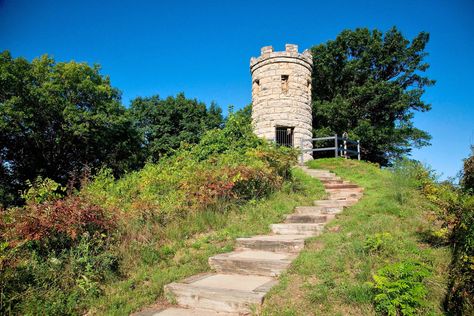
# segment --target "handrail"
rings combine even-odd
[[[359,140],[355,141],[344,137],[340,137],[336,134],[333,136],[322,137],[307,139],[301,139],[301,163],[303,164],[304,161],[303,156],[304,153],[309,152],[314,153],[312,152],[329,151],[334,151],[336,157],[340,156],[345,158],[349,158],[352,156],[357,156],[357,160],[361,160],[361,149]],[[314,148],[313,143],[316,141],[326,141],[329,140],[334,140],[334,147]],[[304,149],[304,143],[310,140],[312,144],[311,149]],[[350,149],[347,147],[351,145],[356,145],[356,150]],[[338,142],[341,141],[341,143]]]

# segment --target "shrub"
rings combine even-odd
[[[29,203],[25,207],[13,208],[6,212],[0,215],[0,221],[3,227],[0,237],[15,245],[27,242],[36,241],[45,246],[50,243],[68,244],[79,236],[86,232],[92,235],[97,232],[102,233],[112,229],[114,222],[113,218],[110,214],[106,214],[104,209],[79,196],[70,196],[66,198],[53,201],[48,201],[41,203]]]
[[[425,297],[427,293],[423,280],[431,274],[429,269],[424,265],[418,262],[412,261],[406,261],[388,265],[382,268],[373,276],[374,282],[371,284],[375,293],[374,302],[376,311],[385,314],[392,316],[403,315],[416,315],[419,307],[423,306]]]
[[[375,234],[366,236],[366,242],[365,240],[364,248],[367,252],[371,253],[375,253],[380,252],[387,249],[392,241],[393,241],[393,236],[389,233],[377,233]]]
[[[469,315],[474,314],[474,196],[465,199],[462,209],[457,215],[457,222],[453,229],[452,238],[453,256],[450,268],[450,274],[447,297],[445,303],[445,307],[447,311],[454,315]]]
[[[27,180],[26,182],[28,189],[23,192],[20,196],[28,203],[39,203],[56,200],[64,196],[66,188],[62,186],[58,183],[48,178],[43,179],[40,175],[34,182]]]
[[[470,190],[474,193],[474,146],[471,146],[471,152],[472,150],[470,157],[464,160],[464,165],[462,178],[461,182],[463,186],[466,190]]]
[[[112,239],[109,234],[115,227],[113,215],[106,213],[104,209],[79,196],[74,195],[55,200],[46,192],[55,185],[43,186],[44,190],[39,190],[39,195],[31,192],[28,204],[20,208],[13,208],[0,213],[0,314],[9,313],[61,315],[76,314],[80,312],[80,303],[85,297],[98,295],[100,291],[99,283],[108,275],[116,274],[118,270],[118,258],[110,251]],[[42,196],[43,203],[36,203],[38,196]]]

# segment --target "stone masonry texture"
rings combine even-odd
[[[302,53],[298,53],[298,45],[286,44],[285,51],[281,52],[274,52],[272,46],[266,46],[261,49],[261,56],[250,58],[250,69],[252,77],[252,120],[255,134],[269,140],[276,140],[276,127],[288,127],[293,128],[293,143],[295,148],[300,148],[303,142],[303,149],[312,149],[312,143],[311,77],[313,64],[311,53],[307,50]],[[304,161],[312,159],[311,153],[305,153],[303,157]]]

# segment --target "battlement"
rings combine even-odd
[[[251,73],[253,73],[255,69],[265,64],[272,63],[299,63],[304,65],[310,70],[313,64],[312,57],[311,53],[307,50],[303,51],[303,53],[298,53],[298,45],[292,44],[285,44],[285,51],[279,51],[275,52],[272,46],[265,46],[261,48],[261,55],[258,57],[252,57],[250,61],[250,65]]]
[[[313,62],[311,53],[307,50],[302,53],[298,53],[298,46],[293,44],[285,44],[285,50],[275,52],[273,46],[265,46],[261,48],[261,55],[250,60],[250,68],[252,79],[252,119],[255,135],[273,141],[280,145],[306,149],[312,149],[312,110],[311,103],[312,81],[312,70]],[[308,151],[303,154],[303,161],[312,160],[312,155]]]

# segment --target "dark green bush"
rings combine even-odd
[[[471,147],[472,152],[470,156],[466,159],[464,161],[463,175],[461,183],[466,190],[471,190],[471,194],[472,193],[474,192],[474,146]]]

